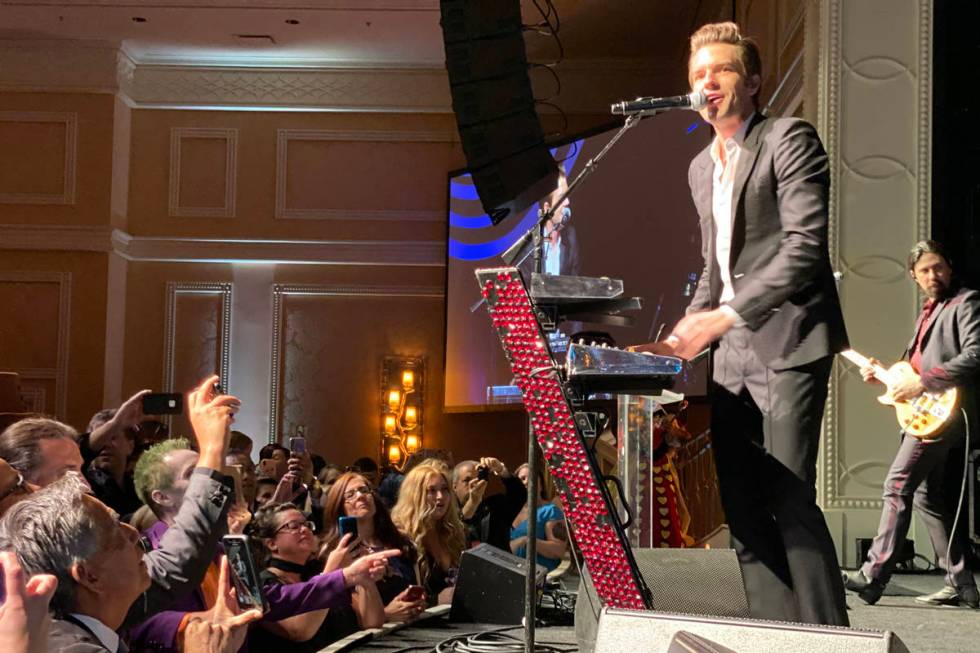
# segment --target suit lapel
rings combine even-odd
[[[733,243],[735,239],[736,218],[744,218],[739,208],[747,181],[756,163],[760,149],[760,141],[762,130],[759,123],[764,119],[760,114],[756,113],[753,118],[742,144],[738,159],[738,163],[733,184],[731,217],[732,221],[731,227],[733,236]],[[735,257],[730,261],[734,263]]]

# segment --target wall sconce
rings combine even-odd
[[[400,467],[407,459],[408,455],[422,447],[423,422],[424,372],[424,360],[419,357],[397,357],[391,356],[384,359],[382,368],[380,414],[381,431],[380,448],[382,461],[393,467]]]

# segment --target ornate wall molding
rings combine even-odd
[[[904,254],[914,241],[927,236],[930,226],[931,158],[931,59],[932,47],[931,0],[848,2],[844,0],[822,0],[817,96],[818,126],[828,152],[831,178],[829,236],[832,265],[844,274],[839,288],[852,345],[866,354],[884,357],[897,355],[909,336],[918,307],[918,293],[905,274]],[[818,484],[824,508],[847,510],[881,509],[880,482],[893,454],[896,427],[893,417],[880,409],[847,363],[838,361],[831,377]],[[883,113],[881,105],[895,109]]]
[[[226,129],[214,128],[174,127],[171,131],[169,188],[168,213],[171,217],[236,217],[238,129],[230,128]],[[180,196],[181,178],[181,143],[188,139],[222,139],[226,142],[225,159],[225,173],[224,204],[219,207],[197,207],[182,205]]]
[[[78,118],[76,113],[69,112],[0,111],[0,122],[25,123],[52,123],[64,125],[63,189],[61,193],[20,193],[14,192],[0,193],[0,203],[23,204],[74,204],[75,198]]]
[[[178,304],[181,296],[215,296],[220,300],[221,330],[219,337],[219,363],[217,372],[226,388],[229,382],[230,349],[231,341],[231,318],[233,283],[199,282],[167,282],[166,290],[164,377],[163,382],[164,392],[175,392],[176,360],[178,312]]]
[[[56,284],[58,288],[58,320],[55,368],[11,368],[11,371],[18,372],[24,380],[36,379],[55,380],[55,406],[56,416],[63,420],[67,418],[67,382],[69,361],[71,318],[71,292],[72,280],[70,272],[28,271],[0,271],[0,283],[23,283]]]
[[[291,208],[287,206],[288,152],[290,142],[304,141],[393,142],[453,143],[458,140],[457,133],[448,131],[386,131],[364,130],[306,130],[278,129],[277,135],[276,185],[275,190],[275,219],[349,220],[400,220],[440,222],[446,219],[443,212],[404,210],[353,210],[329,208]]]
[[[274,284],[272,289],[273,297],[273,333],[272,342],[270,402],[268,443],[276,443],[279,426],[280,393],[283,383],[281,371],[282,358],[281,343],[283,332],[283,310],[284,300],[289,296],[340,297],[359,298],[408,297],[444,299],[445,289],[440,286],[375,286]]]

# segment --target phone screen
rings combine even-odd
[[[250,550],[247,536],[241,535],[226,535],[221,539],[227,556],[239,607],[244,610],[251,609],[258,609],[265,613],[268,609],[259,578]]]
[[[352,539],[356,538],[358,535],[357,519],[355,517],[345,516],[338,517],[338,529],[341,537],[350,532],[353,536]]]

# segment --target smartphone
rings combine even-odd
[[[152,393],[142,396],[142,412],[146,415],[162,415],[181,414],[183,411],[184,396],[179,393]]]
[[[408,602],[413,602],[421,600],[425,597],[425,589],[420,585],[408,585],[407,592],[405,595],[404,600]]]
[[[290,437],[289,444],[289,449],[292,454],[298,457],[306,453],[306,441],[305,437],[300,436]]]
[[[224,466],[223,473],[233,479],[234,495],[233,504],[245,504],[246,501],[243,489],[242,474],[242,466],[237,464]]]
[[[348,533],[352,533],[352,539],[356,539],[358,535],[357,519],[355,517],[345,516],[338,517],[338,526],[339,534],[341,538]]]
[[[212,385],[212,396],[214,397],[226,394],[226,393],[222,385],[219,382]]]
[[[256,566],[252,557],[249,542],[249,537],[245,535],[226,535],[221,539],[228,560],[233,582],[236,592],[238,605],[242,610],[258,609],[265,613],[269,608],[263,592]]]
[[[278,474],[278,465],[276,461],[272,459],[264,459],[259,461],[257,472],[257,476],[265,478],[280,478]]]
[[[488,467],[484,466],[477,466],[477,479],[485,481],[489,479],[490,471]]]

